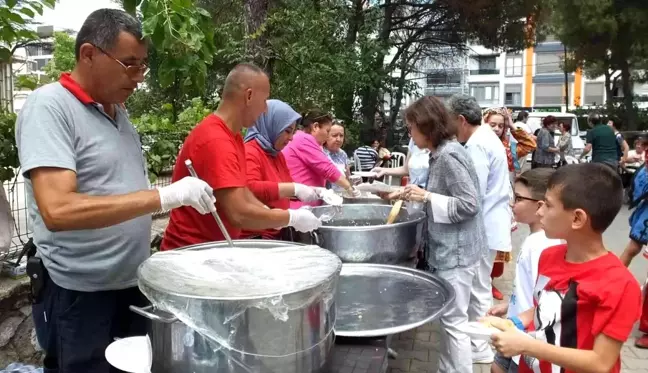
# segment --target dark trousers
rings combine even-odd
[[[121,290],[92,292],[82,292],[65,289],[57,285],[46,275],[44,288],[32,308],[37,337],[41,347],[45,350],[44,373],[105,373],[122,372],[109,365],[105,358],[105,348],[117,338],[146,335],[148,330],[148,320],[130,311],[128,306],[133,305],[142,307],[147,305],[148,301],[136,287]]]

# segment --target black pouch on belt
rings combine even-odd
[[[35,256],[36,252],[36,247],[31,238],[25,245],[22,252],[27,254],[27,260],[26,271],[30,279],[30,292],[29,297],[32,304],[38,304],[41,300],[47,274],[41,259]]]

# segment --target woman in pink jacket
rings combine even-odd
[[[352,195],[359,194],[341,171],[336,166],[324,152],[323,145],[327,139],[332,125],[332,116],[319,110],[313,109],[303,115],[300,124],[302,130],[296,132],[292,140],[282,151],[292,178],[294,182],[303,184],[313,187],[325,187],[327,181],[340,186]],[[318,206],[322,201],[308,203],[291,201],[291,208],[298,208],[304,205]]]

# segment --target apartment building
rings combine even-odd
[[[606,98],[604,78],[589,79],[580,71],[568,74],[569,104],[565,104],[565,76],[562,66],[564,58],[564,45],[549,35],[544,42],[520,52],[508,53],[500,53],[478,45],[469,45],[465,56],[454,58],[449,66],[427,65],[425,76],[417,80],[420,95],[435,95],[443,98],[455,93],[467,93],[476,98],[482,107],[505,106],[518,110],[551,111],[562,111],[568,108],[595,106],[605,104]],[[638,95],[648,95],[648,85],[637,84],[634,91]],[[615,89],[615,96],[621,95],[619,90]]]

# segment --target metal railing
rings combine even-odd
[[[473,69],[475,70],[470,70],[470,75],[499,75],[500,71],[499,69]]]
[[[0,253],[0,262],[9,261],[17,256],[27,241],[31,238],[33,231],[33,226],[28,214],[27,201],[26,184],[22,175],[18,175],[12,180],[3,184],[8,201],[10,205],[13,219],[13,232],[11,244],[9,250],[4,253]],[[162,175],[150,186],[153,188],[162,187],[171,183],[171,177],[170,173]],[[165,216],[167,213],[163,212],[153,214],[154,218]],[[16,173],[19,174],[18,169]]]

